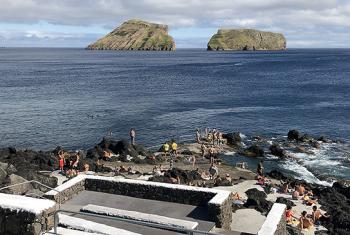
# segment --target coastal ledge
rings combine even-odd
[[[231,192],[221,190],[181,185],[177,185],[165,183],[152,182],[139,180],[123,179],[111,177],[88,175],[80,175],[59,186],[54,190],[49,191],[44,195],[45,197],[62,203],[72,198],[77,194],[84,190],[96,191],[101,192],[119,195],[129,196],[138,198],[158,200],[163,201],[186,204],[197,206],[204,205],[208,205],[208,211],[209,219],[215,223],[217,227],[229,230],[232,219],[232,205]]]

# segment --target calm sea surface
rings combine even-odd
[[[289,129],[297,129],[315,135],[324,135],[345,141],[345,143],[338,146],[328,146],[313,157],[307,157],[302,165],[293,162],[285,163],[284,170],[294,172],[304,167],[305,171],[300,173],[302,178],[305,174],[333,176],[350,179],[350,163],[348,149],[350,126],[350,49],[293,49],[281,52],[208,52],[204,50],[179,50],[175,52],[140,52],[90,51],[82,49],[37,49],[1,48],[0,53],[0,146],[13,146],[21,148],[48,149],[61,145],[69,149],[78,149],[91,147],[111,130],[116,138],[127,138],[129,129],[133,126],[137,131],[137,140],[147,146],[153,146],[171,138],[193,134],[195,128],[215,127],[224,131],[240,131],[247,136],[260,135],[271,137],[285,136]],[[266,164],[274,168],[274,163]]]

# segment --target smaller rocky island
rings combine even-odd
[[[134,20],[128,20],[108,34],[94,43],[89,45],[86,49],[97,50],[145,50],[166,51],[170,51],[175,50],[175,44],[173,39],[168,33],[168,26],[166,25],[152,23],[141,20],[132,19]]]
[[[207,50],[286,50],[286,40],[283,34],[279,33],[268,32],[252,29],[219,29],[217,33],[213,35],[208,43]]]

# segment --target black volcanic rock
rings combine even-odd
[[[283,148],[276,144],[272,144],[274,145],[271,145],[269,149],[272,155],[279,156],[277,157],[283,158],[287,157],[286,152]]]
[[[227,139],[227,143],[231,145],[241,145],[241,142],[242,140],[239,132],[233,132],[235,133],[230,133],[224,134],[221,136],[225,139]]]
[[[300,136],[300,134],[298,130],[290,130],[288,133],[288,139],[291,140],[299,140]]]
[[[262,148],[258,145],[254,144],[256,145],[253,145],[245,149],[241,152],[240,153],[245,156],[254,157],[264,157],[265,153],[263,149],[264,148]]]
[[[253,208],[258,211],[265,214],[269,214],[268,213],[272,207],[273,203],[269,201],[265,200],[267,196],[265,192],[259,191],[258,189],[252,188],[254,189],[250,189],[245,192],[246,193],[248,198],[244,206],[248,208]]]

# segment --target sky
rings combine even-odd
[[[177,48],[205,48],[211,36],[220,28],[250,28],[283,33],[287,39],[287,47],[292,48],[350,48],[350,0],[0,0],[0,47],[85,47],[112,30],[128,19],[141,19],[157,23],[167,24],[169,28],[169,34],[174,37]]]

